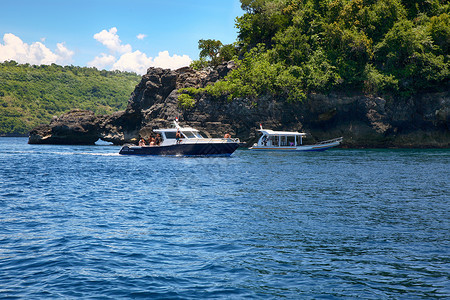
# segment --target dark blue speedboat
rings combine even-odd
[[[177,121],[174,121],[175,128],[159,129],[153,131],[161,136],[162,142],[158,145],[124,145],[118,154],[129,155],[159,155],[182,156],[211,156],[215,155],[220,156],[230,156],[239,146],[240,140],[228,137],[222,138],[205,138],[200,134],[198,130],[190,127],[180,127]]]

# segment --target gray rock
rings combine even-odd
[[[42,125],[35,128],[30,132],[28,144],[68,144],[68,140],[72,144],[90,145],[95,143],[98,139],[98,119],[93,112],[84,110],[73,110],[57,118],[53,118],[49,125]]]

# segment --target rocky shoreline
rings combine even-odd
[[[178,89],[193,87],[203,87],[224,77],[235,65],[231,62],[220,65],[217,69],[197,71],[190,68],[183,68],[175,71],[157,68],[149,68],[129,98],[126,110],[109,115],[95,115],[92,111],[74,110],[54,119],[48,124],[39,126],[30,131],[29,144],[94,144],[98,139],[118,145],[136,142],[139,137],[147,137],[153,129],[169,126],[176,116],[184,123],[201,130],[206,136],[222,136],[226,132],[250,145],[256,141],[260,122],[267,128],[282,130],[296,130],[308,133],[306,144],[341,136],[345,138],[341,147],[350,148],[450,148],[450,92],[436,93],[426,93],[402,100],[385,98],[361,94],[349,95],[333,93],[327,95],[319,94],[312,94],[302,103],[289,104],[282,99],[263,97],[255,103],[247,99],[236,99],[230,102],[225,99],[219,99],[208,96],[200,96],[194,107],[187,109],[181,108],[178,103]]]
[[[10,133],[12,134],[6,133],[8,134],[0,134],[0,137],[29,137],[29,135],[27,134],[22,134]]]

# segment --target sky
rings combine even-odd
[[[198,40],[203,39],[211,39],[220,40],[224,45],[236,42],[237,34],[235,19],[243,14],[239,0],[28,0],[0,0],[0,62],[14,60],[20,63],[39,64],[53,64],[95,67],[99,69],[128,71],[144,74],[149,66],[175,69],[189,65],[192,60],[198,59]]]

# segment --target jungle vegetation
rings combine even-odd
[[[50,65],[40,65],[18,64],[14,61],[0,62],[0,135],[9,134],[25,134],[36,125],[49,122],[53,116],[58,116],[75,108],[92,110],[97,114],[108,114],[126,108],[128,98],[141,77],[134,73],[100,70],[85,67]]]
[[[199,41],[200,60],[193,62],[193,67],[213,66],[232,57],[239,67],[230,72],[226,79],[204,89],[189,89],[182,91],[185,95],[180,104],[186,107],[193,105],[196,95],[206,93],[231,99],[238,97],[246,97],[256,100],[262,95],[271,95],[291,101],[301,101],[311,92],[326,93],[330,91],[354,91],[373,94],[387,93],[400,97],[407,97],[422,91],[437,91],[448,89],[450,69],[449,65],[450,51],[450,3],[444,0],[240,0],[244,15],[235,19],[239,37],[233,45],[222,45],[220,41],[206,40]]]

